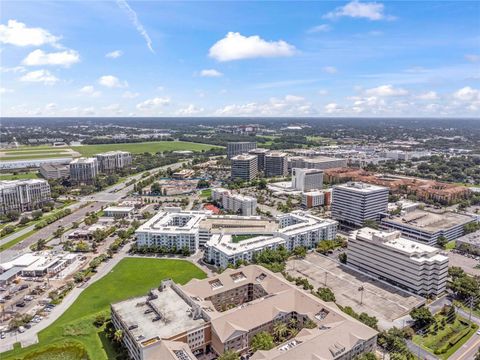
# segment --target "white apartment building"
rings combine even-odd
[[[106,153],[96,154],[95,156],[97,160],[98,164],[99,171],[105,173],[109,173],[113,172],[117,169],[124,168],[132,163],[132,156],[130,152],[122,151],[111,151]]]
[[[222,208],[228,211],[236,213],[240,212],[244,216],[249,216],[256,215],[257,202],[256,198],[232,193],[230,190],[222,188],[212,189],[212,199],[222,204]]]
[[[304,192],[312,190],[317,190],[322,189],[323,185],[323,170],[316,169],[292,168],[292,187],[297,190]]]
[[[77,158],[70,162],[69,166],[70,172],[70,177],[72,181],[79,183],[89,183],[93,182],[98,175],[99,171],[98,170],[98,162],[96,158]]]
[[[366,220],[370,220],[379,221],[381,213],[387,212],[389,188],[365,183],[355,182],[349,182],[347,183],[333,187],[332,196],[332,217],[342,223],[348,226],[363,226]]]
[[[387,232],[368,228],[361,228],[350,235],[348,243],[347,258],[347,264],[365,272],[392,283],[411,292],[424,296],[442,294],[446,289],[448,270],[448,257],[441,254],[438,248],[433,247],[403,238],[400,231]]]
[[[27,180],[10,180],[0,181],[0,214],[6,214],[13,211],[21,213],[33,210],[40,207],[46,202],[51,200],[51,193],[50,186],[46,180],[36,179],[29,179]]]
[[[230,159],[235,156],[245,154],[249,152],[251,150],[256,148],[256,142],[231,142],[227,143],[227,158]]]
[[[283,177],[288,175],[288,169],[287,154],[282,152],[269,152],[265,157],[265,177],[272,177],[281,176]]]
[[[257,177],[258,173],[257,164],[257,158],[255,155],[251,155],[245,154],[247,155],[238,155],[231,158],[231,179],[241,179],[246,181],[250,181]]]

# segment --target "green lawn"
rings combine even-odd
[[[38,231],[34,229],[4,244],[0,246],[0,251],[3,251],[10,248],[11,247],[24,240]],[[11,234],[7,235],[5,236],[10,236]]]
[[[445,246],[445,250],[451,250],[455,249],[456,245],[456,241],[454,240],[452,240],[448,242]]]
[[[28,179],[36,179],[40,177],[38,172],[27,172],[25,173],[19,173],[15,174],[15,175],[11,173],[5,174],[0,174],[0,180],[9,180]]]
[[[254,237],[259,236],[259,235],[250,234],[246,234],[244,235],[232,235],[232,241],[233,243],[237,243],[242,241],[247,240]]]
[[[181,141],[159,141],[157,142],[127,143],[113,144],[88,145],[72,147],[72,149],[87,157],[92,156],[98,153],[109,151],[120,150],[128,151],[132,153],[141,153],[148,152],[153,153],[166,151],[185,150],[197,151],[208,150],[219,146]]]
[[[446,317],[438,313],[435,318],[439,327],[436,333],[434,331],[434,325],[431,326],[427,335],[416,335],[413,337],[413,341],[429,352],[434,353],[439,359],[446,360],[464,344],[478,329],[478,325],[471,323],[472,325],[465,319],[459,316],[457,316],[454,323],[445,325],[444,329],[441,329],[441,320]],[[446,350],[447,351],[441,351],[441,349]]]
[[[169,278],[182,285],[193,278],[206,278],[205,273],[190,262],[178,260],[143,258],[126,258],[113,268],[111,272],[104,277],[87,288],[66,312],[50,326],[39,333],[40,343],[23,349],[17,348],[5,353],[0,356],[2,360],[24,359],[25,358],[37,360],[37,357],[30,357],[29,354],[36,352],[40,353],[51,346],[68,346],[68,344],[81,344],[86,350],[90,360],[98,360],[114,358],[114,354],[108,343],[104,341],[102,330],[95,327],[92,323],[97,314],[109,312],[109,304],[129,298],[146,294],[148,290],[159,285],[162,279]]]
[[[204,197],[211,197],[212,191],[211,189],[205,189],[201,191],[201,196]]]

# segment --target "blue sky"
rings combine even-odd
[[[480,6],[479,2],[411,1],[379,2],[365,1],[337,2],[276,2],[126,1],[102,2],[2,1],[0,27],[1,59],[1,116],[472,116],[480,116]]]

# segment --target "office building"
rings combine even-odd
[[[104,209],[104,216],[107,217],[112,217],[117,219],[120,218],[131,218],[133,215],[135,210],[134,206],[110,206]]]
[[[235,213],[239,213],[244,216],[249,216],[256,215],[257,202],[256,198],[239,194],[235,194],[230,191],[226,189],[221,188],[212,189],[212,199],[220,204],[221,204],[222,208],[228,211]]]
[[[470,254],[480,255],[480,230],[477,231],[472,233],[470,233],[465,235],[461,237],[456,239],[455,243],[456,247],[459,251],[471,253]]]
[[[257,156],[257,167],[258,171],[264,171],[265,169],[265,157],[269,150],[264,148],[257,148],[253,149],[248,152],[249,154]]]
[[[235,156],[245,154],[249,152],[251,150],[256,148],[256,142],[230,142],[228,143],[227,144],[227,158],[230,159],[234,157]]]
[[[229,350],[245,357],[251,353],[251,341],[257,333],[264,331],[271,333],[275,324],[279,322],[291,324],[293,318],[299,332],[284,343],[268,351],[257,351],[250,359],[322,359],[327,360],[342,359],[354,359],[364,353],[376,351],[377,332],[341,311],[334,303],[324,302],[317,297],[301,290],[278,275],[260,266],[252,265],[238,269],[227,269],[221,274],[201,280],[194,279],[182,286],[169,280],[163,280],[158,289],[153,289],[145,296],[130,299],[111,305],[112,321],[116,329],[122,330],[124,344],[133,360],[194,360],[198,356],[205,355],[209,358],[215,358]]]
[[[331,203],[331,191],[325,191],[315,190],[317,191],[303,192],[302,195],[302,205],[303,207],[308,209],[321,206],[329,206]]]
[[[250,181],[257,177],[258,173],[257,164],[257,157],[254,155],[245,155],[238,155],[231,158],[231,179],[241,179],[245,181]]]
[[[352,266],[396,285],[411,292],[424,296],[439,295],[446,291],[448,272],[448,257],[441,254],[438,248],[433,247],[403,238],[400,231],[387,232],[368,228],[363,228],[354,232],[350,235],[348,243],[347,258],[348,265]]]
[[[292,187],[297,190],[304,192],[312,190],[318,190],[323,188],[323,170],[315,169],[292,168]]]
[[[347,159],[340,158],[336,158],[320,156],[313,157],[297,156],[293,156],[288,159],[288,169],[298,168],[319,169],[321,170],[333,168],[342,168],[347,166]]]
[[[265,177],[275,177],[277,176],[284,177],[288,175],[287,158],[287,154],[282,152],[269,152],[265,157]]]
[[[65,164],[46,163],[40,165],[39,170],[40,174],[46,179],[60,179],[65,178],[69,176],[69,166]]]
[[[70,177],[73,182],[80,183],[90,183],[94,182],[99,173],[98,168],[98,163],[96,158],[78,158],[69,163],[69,167],[70,173]]]
[[[436,245],[440,237],[445,237],[448,241],[455,240],[464,234],[464,226],[469,223],[476,221],[473,217],[449,211],[441,212],[434,212],[417,209],[400,215],[390,216],[383,218],[380,224],[382,228],[400,230],[403,236],[416,241],[431,245]]]
[[[26,180],[10,180],[0,181],[0,214],[6,214],[10,212],[17,212],[21,214],[25,212],[40,208],[47,202],[51,201],[51,195],[50,186],[46,180],[36,179],[30,179]]]
[[[98,168],[100,172],[105,173],[111,173],[118,169],[124,168],[132,164],[132,156],[130,152],[122,151],[111,151],[106,153],[96,154],[95,156],[97,160],[98,164]]]
[[[345,184],[333,187],[332,196],[332,217],[346,226],[363,226],[366,220],[380,221],[380,213],[387,212],[389,191],[388,188],[359,182],[350,182]]]

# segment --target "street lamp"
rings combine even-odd
[[[361,298],[360,305],[364,304],[363,303],[363,297],[364,289],[363,285],[359,287],[358,290],[361,294]]]

